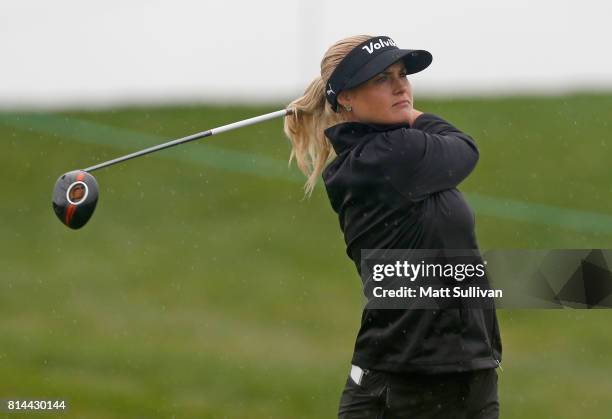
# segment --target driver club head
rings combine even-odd
[[[63,174],[56,182],[53,193],[53,208],[55,213],[61,222],[72,229],[78,229],[84,226],[91,217],[95,209],[98,198],[98,186],[94,177],[90,174],[81,170],[76,170]]]

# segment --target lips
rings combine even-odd
[[[392,105],[393,106],[403,105],[407,105],[411,103],[410,102],[409,100],[403,100],[398,102],[397,102]]]

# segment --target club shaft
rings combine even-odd
[[[289,115],[294,112],[290,109],[281,110],[239,121],[198,133],[174,140],[148,148],[92,166],[82,170],[86,172],[91,172],[103,168],[157,151],[175,146],[224,132],[276,118],[283,116]]]

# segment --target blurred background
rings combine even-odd
[[[477,168],[460,188],[476,212],[477,234],[481,249],[532,248],[612,248],[612,135],[612,57],[601,47],[612,35],[608,22],[612,6],[595,0],[547,2],[470,0],[461,2],[270,1],[266,2],[116,1],[100,2],[9,0],[0,5],[0,173],[0,356],[0,399],[65,399],[69,408],[57,417],[92,418],[333,418],[346,379],[361,314],[361,281],[346,254],[340,228],[320,182],[311,199],[303,199],[303,176],[287,164],[290,148],[278,119],[165,151],[96,172],[101,194],[94,217],[82,230],[70,231],[57,220],[50,205],[53,186],[59,175],[156,144],[284,107],[317,75],[324,51],[337,40],[353,34],[390,35],[401,48],[422,48],[433,52],[434,62],[427,71],[411,76],[417,109],[441,115],[476,138],[482,154]],[[612,339],[609,310],[498,310],[505,355],[498,375],[502,418],[608,418],[612,409]],[[41,416],[31,412],[3,413],[4,417]]]

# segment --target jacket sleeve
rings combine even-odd
[[[408,199],[415,202],[425,199],[429,194],[456,187],[469,175],[476,165],[479,157],[479,153],[475,142],[471,137],[459,130],[443,119],[433,114],[422,114],[415,121],[411,128],[402,128],[382,133],[379,139],[374,145],[376,154],[385,178],[402,194]]]

